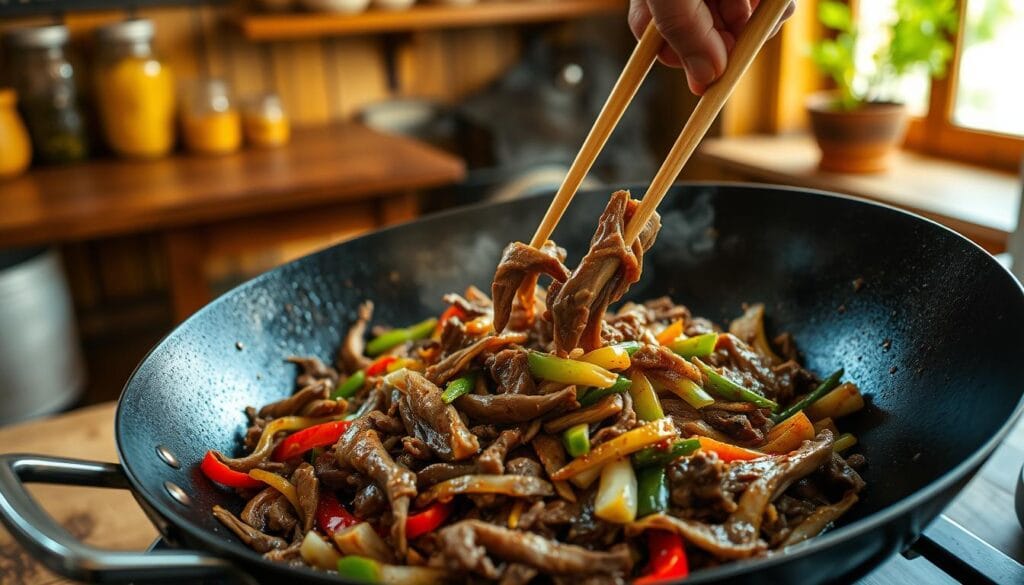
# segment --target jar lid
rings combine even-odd
[[[21,48],[57,48],[66,44],[69,37],[68,29],[63,25],[56,24],[43,26],[14,29],[7,34],[7,41],[11,46]]]
[[[148,42],[155,36],[155,28],[152,20],[141,18],[133,18],[110,24],[97,28],[95,33],[98,40],[105,42]]]

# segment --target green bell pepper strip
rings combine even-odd
[[[366,375],[364,370],[359,370],[343,382],[337,386],[331,396],[332,400],[340,398],[348,399],[361,389],[365,383],[366,379]]]
[[[432,318],[406,328],[396,329],[386,332],[372,340],[366,346],[366,355],[373,357],[381,354],[388,350],[406,342],[424,338],[432,334],[437,324],[437,319]]]
[[[338,560],[337,569],[339,576],[357,582],[369,584],[376,584],[381,582],[381,569],[380,565],[376,560],[356,555],[347,555]]]
[[[636,517],[640,518],[653,513],[663,512],[668,509],[669,492],[666,471],[663,466],[641,468],[637,475],[638,504]]]
[[[657,445],[640,450],[632,455],[632,461],[635,467],[639,468],[643,468],[655,466],[665,466],[680,458],[691,454],[700,448],[700,441],[694,437],[690,439],[680,439],[672,442],[667,448]]]
[[[442,393],[442,399],[445,404],[450,404],[458,398],[470,392],[475,386],[475,376],[472,372],[461,377],[452,380],[448,382],[445,389]]]
[[[643,344],[637,341],[626,341],[616,344],[614,346],[622,349],[631,357],[641,348]]]
[[[528,363],[531,374],[537,378],[567,384],[574,384],[581,387],[587,387],[606,388],[616,383],[618,376],[610,371],[590,363],[558,357],[553,355],[530,350],[528,354]]]
[[[773,417],[777,423],[778,422],[786,419],[800,411],[805,409],[838,386],[840,380],[844,374],[844,369],[841,368],[829,376],[814,390],[800,400]]]
[[[714,352],[718,337],[718,334],[713,332],[671,342],[668,346],[672,351],[684,358],[704,357]]]
[[[563,434],[563,440],[566,450],[571,457],[578,457],[587,453],[590,451],[589,427],[585,422],[566,429]]]
[[[695,362],[708,379],[708,387],[711,391],[728,400],[750,402],[764,408],[768,408],[773,411],[777,410],[779,406],[776,402],[730,380],[699,360],[694,357]]]
[[[586,392],[583,397],[579,399],[580,405],[584,407],[590,406],[597,403],[601,399],[611,394],[625,392],[630,389],[632,383],[629,378],[620,375],[612,386],[605,388],[593,388]]]

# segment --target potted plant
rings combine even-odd
[[[943,77],[954,48],[951,39],[958,22],[956,0],[895,0],[896,19],[886,27],[886,40],[871,57],[871,66],[858,69],[857,50],[860,35],[848,4],[835,0],[822,0],[819,4],[819,18],[822,24],[835,32],[834,38],[823,39],[812,47],[811,56],[817,67],[834,81],[836,89],[811,95],[807,103],[813,133],[822,152],[820,169],[841,172],[876,172],[887,168],[891,154],[902,141],[906,127],[906,109],[898,93],[899,82],[907,73],[924,68],[934,77]]]

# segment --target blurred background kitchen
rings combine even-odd
[[[219,293],[278,264],[370,230],[458,205],[556,188],[634,44],[625,23],[626,0],[266,0],[242,2],[139,0],[0,0],[0,424],[115,398],[132,368],[160,337]],[[766,47],[681,178],[758,181],[835,190],[914,210],[958,230],[994,254],[1006,251],[1017,225],[1024,132],[1024,75],[1024,5],[1008,0],[800,0],[796,15]],[[610,188],[648,181],[695,103],[680,72],[658,66],[591,173],[588,184]]]

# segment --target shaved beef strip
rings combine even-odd
[[[680,378],[685,378],[698,382],[702,382],[701,372],[691,363],[673,352],[667,347],[655,344],[644,344],[631,357],[631,366],[643,371],[649,377],[656,377],[669,383]]]
[[[509,324],[514,302],[518,301],[520,307],[525,309],[524,319],[517,323],[512,323],[514,330],[521,330],[532,322],[533,318],[532,314],[537,277],[541,274],[547,274],[558,282],[564,282],[569,276],[569,271],[562,263],[565,258],[565,251],[559,248],[552,241],[548,241],[539,249],[521,242],[513,242],[506,247],[497,268],[492,285],[492,297],[494,305],[494,330],[500,332]]]
[[[280,538],[268,535],[245,523],[219,505],[213,505],[213,514],[220,522],[237,535],[239,539],[249,547],[258,553],[265,553],[273,550],[286,548],[288,543]]]
[[[269,507],[282,495],[275,489],[268,486],[259,492],[247,502],[240,515],[241,520],[252,527],[262,531],[266,529],[266,517]]]
[[[286,361],[299,365],[301,372],[296,379],[297,387],[302,388],[313,384],[321,380],[326,380],[330,387],[336,387],[339,378],[339,374],[333,367],[327,366],[317,357],[305,357],[291,356]]]
[[[741,444],[756,445],[763,443],[772,425],[772,421],[769,417],[770,411],[766,409],[750,408],[743,412],[738,412],[719,407],[719,403],[701,410],[701,414],[704,420],[714,428],[724,433],[734,441]],[[755,406],[751,403],[740,403],[746,405]]]
[[[315,474],[313,466],[307,463],[302,463],[291,476],[291,482],[295,486],[301,510],[303,532],[307,532],[312,529],[319,500],[320,489],[319,482]]]
[[[426,373],[426,378],[435,384],[443,384],[465,370],[474,359],[482,354],[495,352],[508,345],[522,343],[527,339],[524,333],[508,333],[506,334],[487,336],[467,347],[447,356],[439,362],[427,368]]]
[[[499,392],[509,394],[536,394],[536,385],[529,371],[528,360],[528,353],[519,347],[512,349],[505,349],[498,352],[490,359],[489,370],[492,377],[497,383]]]
[[[480,445],[476,437],[470,433],[455,407],[443,402],[441,389],[416,372],[410,371],[406,374],[404,387],[398,387],[402,394],[399,403],[399,410],[407,432],[427,444],[442,459],[448,461],[457,461],[465,459],[479,452]]]
[[[526,395],[510,394],[478,395],[468,394],[457,399],[455,403],[459,410],[475,422],[501,424],[526,422],[550,413],[561,412],[579,407],[576,397],[576,386],[570,386],[554,393],[545,395]]]
[[[505,470],[504,461],[510,451],[522,444],[532,439],[539,429],[541,421],[537,420],[532,424],[504,430],[499,435],[481,454],[477,459],[477,466],[483,474],[502,474]]]
[[[318,380],[289,397],[263,406],[259,411],[258,416],[265,419],[273,419],[296,414],[306,406],[317,399],[327,399],[329,388],[327,380]]]
[[[365,336],[367,327],[373,315],[374,305],[372,301],[366,300],[357,308],[357,320],[350,326],[339,352],[340,361],[349,374],[353,374],[357,371],[365,368],[370,365],[371,360],[365,356]]]
[[[634,243],[628,247],[624,240],[626,225],[638,205],[625,190],[614,193],[601,217],[589,250],[571,276],[560,287],[557,281],[549,289],[549,309],[554,327],[555,350],[562,356],[578,346],[590,351],[601,345],[601,325],[609,305],[622,297],[631,285],[639,280],[644,252],[650,248],[660,227],[660,217],[656,214],[652,216]]]

